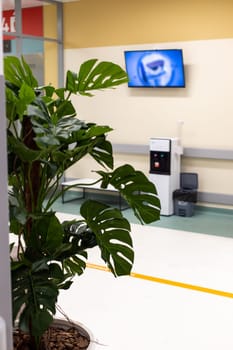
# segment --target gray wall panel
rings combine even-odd
[[[184,148],[183,151],[183,157],[200,158],[214,159],[223,160],[233,160],[233,150],[215,149],[191,148]],[[140,154],[148,154],[149,150],[149,141],[148,145],[132,144],[119,144],[117,143],[113,144],[113,148],[114,152],[119,153]]]

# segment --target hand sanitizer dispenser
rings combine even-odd
[[[161,203],[161,215],[170,215],[174,214],[173,193],[179,187],[180,175],[180,158],[182,151],[178,138],[150,138],[150,172],[149,177],[150,181],[154,183],[157,189],[159,198]]]

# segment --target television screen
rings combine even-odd
[[[124,52],[125,56],[126,71],[129,79],[128,84],[129,87],[185,87],[184,65],[183,62],[183,54],[181,49],[160,49],[155,50],[148,50],[126,51]]]

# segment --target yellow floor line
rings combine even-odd
[[[170,280],[151,276],[146,275],[132,272],[130,275],[132,277],[149,281],[179,287],[201,292],[212,294],[224,297],[233,298],[233,293],[223,291],[199,286],[189,284]],[[95,264],[89,263],[87,263],[87,267],[89,268],[110,272],[110,271],[107,267]]]

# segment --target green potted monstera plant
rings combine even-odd
[[[46,346],[43,336],[53,322],[59,290],[63,289],[68,290],[75,275],[80,275],[85,271],[88,249],[98,246],[103,260],[115,276],[128,275],[132,268],[134,255],[130,224],[120,210],[95,200],[87,199],[80,207],[80,220],[60,222],[52,206],[61,194],[60,184],[65,170],[87,155],[91,156],[104,170],[97,170],[97,179],[103,188],[111,184],[120,192],[142,224],[147,224],[159,219],[160,211],[160,204],[155,187],[142,172],[135,170],[129,163],[114,169],[112,146],[106,136],[112,129],[108,126],[104,126],[79,120],[71,99],[73,95],[91,96],[93,91],[115,87],[127,81],[127,75],[122,68],[111,62],[100,62],[96,59],[91,59],[81,64],[78,73],[67,71],[65,86],[57,89],[50,85],[39,87],[36,79],[24,58],[9,56],[4,59],[4,67],[6,94],[7,133],[8,151],[10,218],[10,231],[15,237],[14,255],[11,261],[13,320],[17,322],[18,329],[29,334],[26,345],[21,343],[21,349],[45,350]]]

